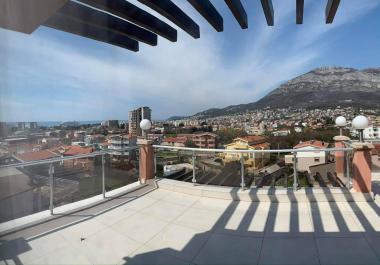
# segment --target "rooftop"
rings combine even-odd
[[[168,190],[166,185],[157,188],[149,185],[146,192],[116,198],[118,205],[99,214],[87,209],[55,219],[55,226],[48,222],[2,237],[0,248],[1,260],[6,264],[158,264],[354,264],[380,264],[380,201],[362,202],[283,202],[279,203],[268,201],[252,202],[210,198],[194,195],[189,195],[179,191]]]
[[[315,140],[309,140],[311,141],[307,141],[301,142],[295,146],[293,147],[296,148],[310,147],[323,148],[327,148],[329,144],[321,141]]]

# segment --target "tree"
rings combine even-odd
[[[186,148],[187,147],[192,148],[196,148],[199,146],[195,145],[195,144],[192,140],[188,139],[187,139],[184,144]]]
[[[216,132],[219,138],[218,139],[219,143],[223,145],[226,144],[230,143],[234,140],[233,139],[240,137],[245,136],[248,134],[243,130],[231,128],[226,128],[228,129],[221,130]]]

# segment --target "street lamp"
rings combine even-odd
[[[140,123],[140,128],[142,129],[143,133],[144,140],[145,139],[147,139],[147,133],[150,129],[152,125],[150,120],[146,119],[143,119]]]
[[[355,129],[359,131],[359,140],[360,142],[364,142],[363,135],[363,130],[368,127],[368,123],[369,123],[367,118],[366,117],[362,115],[358,115],[353,119],[352,124]]]
[[[342,116],[340,116],[336,118],[335,121],[336,126],[338,126],[340,130],[340,136],[342,136],[342,132],[343,126],[344,128],[347,124],[346,118]]]

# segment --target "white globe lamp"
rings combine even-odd
[[[355,129],[359,131],[359,136],[360,142],[362,142],[364,141],[363,136],[363,130],[368,127],[369,122],[367,118],[366,117],[362,115],[358,115],[353,119],[352,124]]]
[[[346,118],[342,116],[340,116],[336,118],[335,121],[336,126],[338,126],[340,130],[340,136],[342,136],[342,128],[346,126],[347,124]]]
[[[140,128],[142,129],[144,138],[146,139],[147,133],[150,129],[152,125],[150,120],[146,119],[143,119],[140,123]]]

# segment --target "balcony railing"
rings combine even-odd
[[[47,210],[52,214],[55,207],[61,206],[93,197],[99,195],[106,199],[106,192],[123,187],[139,180],[139,157],[138,146],[120,149],[122,155],[115,155],[113,150],[98,151],[88,154],[70,156],[4,165],[0,165],[1,178],[7,180],[0,191],[0,223],[28,215]]]
[[[349,148],[294,149],[264,150],[237,150],[192,148],[168,146],[154,145],[155,150],[155,172],[157,177],[164,177],[182,181],[208,185],[233,186],[244,188],[279,187],[292,188],[313,187],[337,187],[350,189],[352,185],[351,176],[352,159],[353,149]]]

